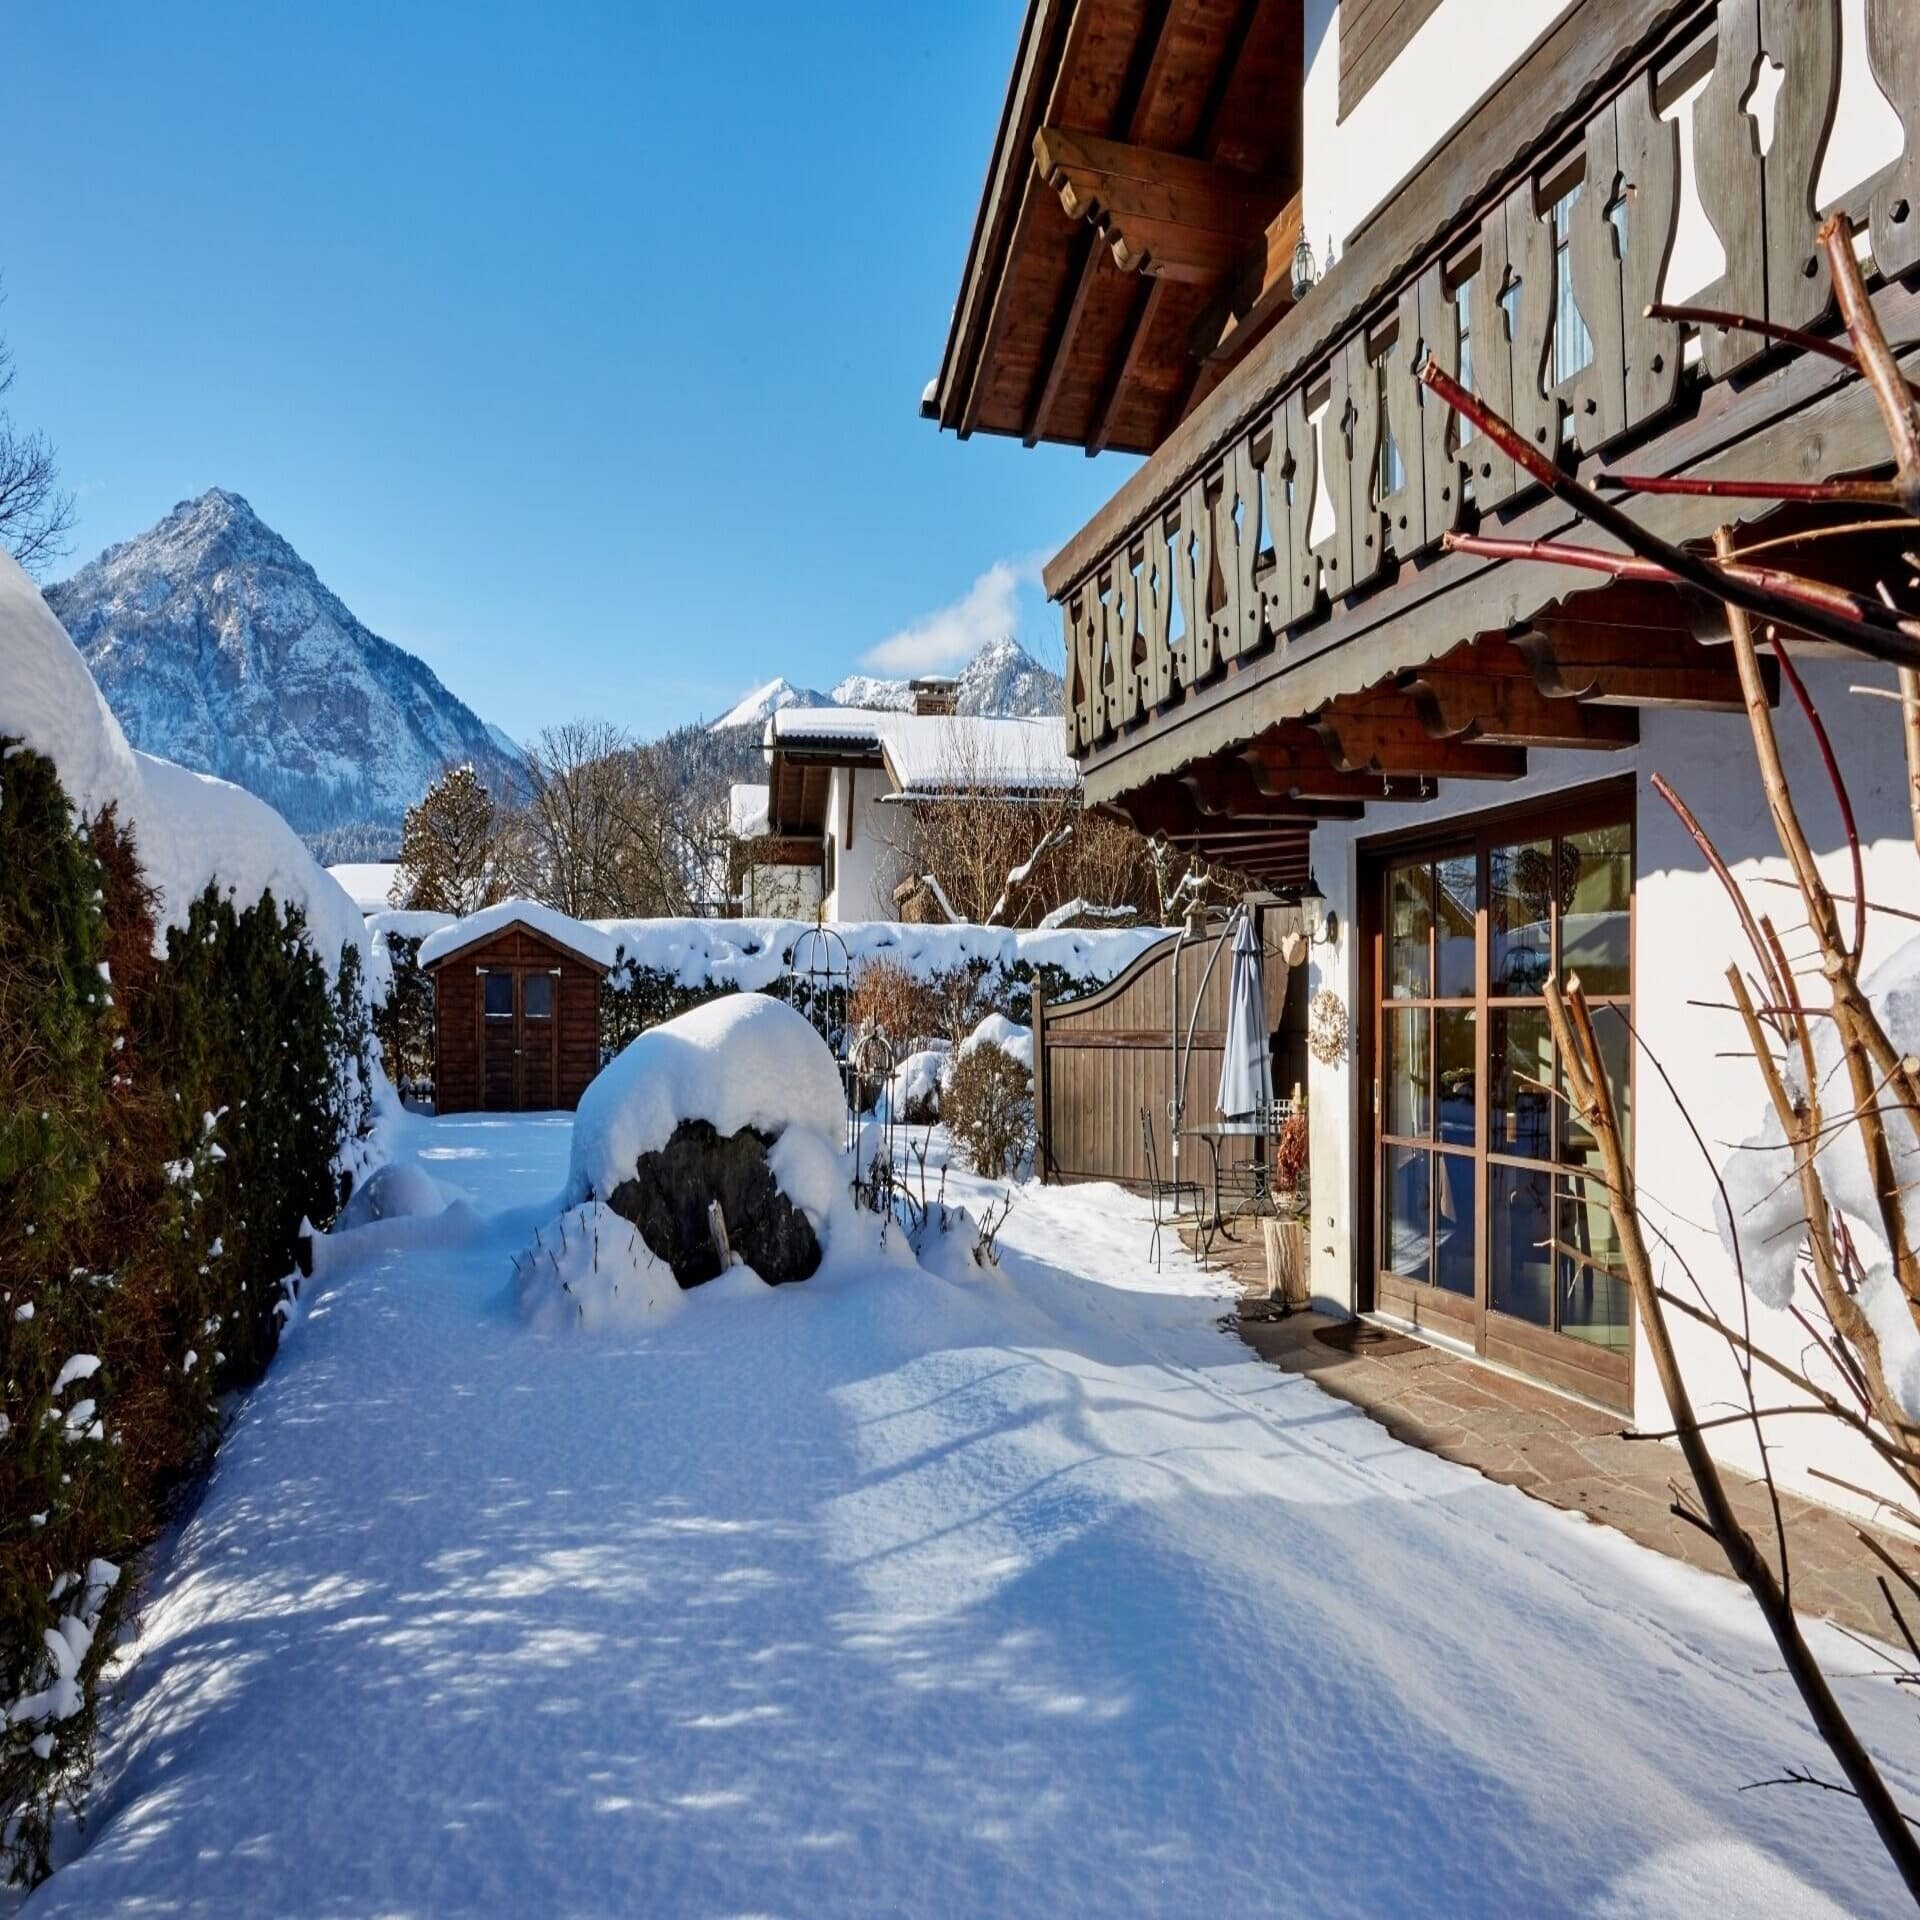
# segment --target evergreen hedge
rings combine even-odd
[[[371,1044],[358,951],[347,948],[333,982],[307,939],[302,912],[266,897],[242,909],[210,886],[154,955],[154,904],[132,837],[111,812],[77,823],[50,760],[0,741],[0,1710],[0,1856],[16,1881],[44,1876],[55,1807],[77,1796],[90,1768],[98,1677],[128,1596],[132,1558],[152,1540],[217,1436],[221,1396],[258,1378],[273,1353],[303,1218],[325,1226],[338,1208],[342,1148],[370,1128]]]

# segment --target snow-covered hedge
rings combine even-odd
[[[278,817],[247,794],[131,751],[68,639],[18,569],[0,555],[0,1856],[18,1877],[44,1872],[53,1806],[85,1780],[97,1682],[127,1590],[120,1572],[158,1530],[169,1494],[214,1440],[220,1395],[258,1375],[277,1343],[278,1310],[303,1218],[328,1221],[374,1099],[361,918]]]
[[[778,919],[576,920],[535,902],[512,899],[455,921],[419,915],[373,915],[376,987],[379,1003],[409,992],[405,974],[519,919],[609,968],[602,998],[602,1048],[611,1056],[637,1035],[703,1002],[731,992],[781,992],[797,961],[801,1003],[810,994],[809,970],[849,967],[856,979],[863,967],[880,960],[895,962],[922,981],[971,978],[975,1019],[992,1011],[1024,1020],[1035,983],[1053,1004],[1100,989],[1163,937],[1164,929],[1061,930],[871,922],[839,923],[824,938],[811,923]],[[418,922],[437,920],[410,954],[404,950]]]

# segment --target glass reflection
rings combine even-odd
[[[1438,1138],[1443,1142],[1472,1146],[1476,1136],[1476,1069],[1477,1013],[1473,1008],[1440,1008],[1435,1010],[1438,1096]]]
[[[1432,921],[1432,868],[1425,862],[1390,868],[1388,878],[1388,998],[1429,998],[1431,980],[1429,950]]]
[[[1553,1045],[1545,1009],[1538,1007],[1498,1007],[1490,1010],[1491,1109],[1489,1150],[1499,1154],[1544,1160],[1551,1157],[1553,1103],[1546,1089],[1553,1085]]]
[[[1437,983],[1434,995],[1439,998],[1471,998],[1476,990],[1477,900],[1477,856],[1469,853],[1436,862]]]
[[[1387,1150],[1387,1199],[1385,1233],[1387,1244],[1386,1270],[1411,1280],[1426,1281],[1430,1276],[1430,1156],[1426,1149],[1391,1147]]]
[[[1470,1155],[1435,1155],[1435,1280],[1439,1288],[1471,1297],[1475,1283],[1475,1161]]]
[[[1589,997],[1626,994],[1630,991],[1631,834],[1624,823],[1567,836],[1562,861],[1569,875],[1568,895],[1561,926],[1561,975],[1576,974]]]
[[[1494,1164],[1489,1167],[1490,1201],[1491,1305],[1497,1310],[1543,1326],[1550,1326],[1553,1294],[1553,1266],[1549,1244],[1552,1218],[1551,1175],[1543,1171]]]
[[[1493,848],[1489,857],[1490,994],[1496,997],[1538,995],[1550,974],[1555,862],[1553,841],[1540,840]]]
[[[1432,1108],[1432,1070],[1430,1052],[1430,1013],[1426,1008],[1390,1009],[1386,1016],[1387,1074],[1386,1132],[1393,1135],[1426,1139],[1431,1134]]]
[[[1558,1198],[1557,1265],[1560,1294],[1559,1328],[1567,1335],[1616,1350],[1625,1350],[1630,1344],[1630,1298],[1617,1230],[1600,1183],[1578,1179]]]

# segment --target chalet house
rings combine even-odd
[[[769,782],[732,789],[738,910],[844,922],[900,917],[896,889],[910,879],[911,809],[966,801],[1020,807],[1077,790],[1080,774],[1055,720],[958,716],[953,710],[950,682],[915,682],[913,709],[904,712],[846,708],[785,708],[768,718],[764,742]],[[798,902],[793,913],[774,902]]]
[[[1886,335],[1911,376],[1920,329],[1920,75],[1911,5],[1873,0],[1029,0],[940,364],[921,411],[942,429],[1144,455],[1044,571],[1067,638],[1066,748],[1096,804],[1307,904],[1315,1053],[1309,1073],[1313,1288],[1324,1305],[1376,1315],[1661,1428],[1667,1417],[1622,1278],[1590,1144],[1559,1101],[1542,985],[1575,971],[1599,1008],[1648,1209],[1720,1312],[1739,1325],[1738,1279],[1715,1234],[1711,1156],[1754,1133],[1765,1095],[1719,1003],[1742,936],[1720,887],[1652,780],[1672,782],[1751,890],[1786,877],[1759,783],[1719,603],[1677,588],[1443,544],[1450,533],[1605,543],[1414,377],[1427,356],[1580,475],[1802,477],[1891,470],[1886,430],[1857,372],[1800,344],[1647,310],[1683,304],[1831,334],[1837,318],[1817,221],[1845,214]],[[1794,652],[1848,775],[1871,901],[1910,914],[1918,907],[1899,728],[1892,670],[1804,643]],[[1754,542],[1792,525],[1769,500],[1636,493],[1632,516],[1669,540],[1705,544],[1723,521]],[[1781,1423],[1778,1468],[1894,1492],[1872,1456],[1823,1421]],[[1835,893],[1853,891],[1838,815],[1798,714],[1781,709],[1781,739]],[[1740,1397],[1720,1342],[1679,1327],[1697,1402]],[[1789,1315],[1754,1307],[1755,1337],[1800,1362],[1807,1339]],[[1907,937],[1898,919],[1873,917],[1883,955]],[[1723,1426],[1713,1442],[1744,1461],[1747,1429]],[[1853,583],[1869,590],[1881,555],[1870,544]]]

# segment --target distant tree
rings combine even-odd
[[[30,574],[67,552],[66,538],[74,522],[73,496],[61,490],[52,445],[42,433],[19,430],[4,406],[0,406],[0,542]],[[14,357],[4,341],[0,339],[0,401],[9,392],[15,379]]]
[[[399,864],[391,896],[393,904],[411,909],[467,914],[501,897],[498,824],[493,800],[470,763],[445,769],[404,817]]]

